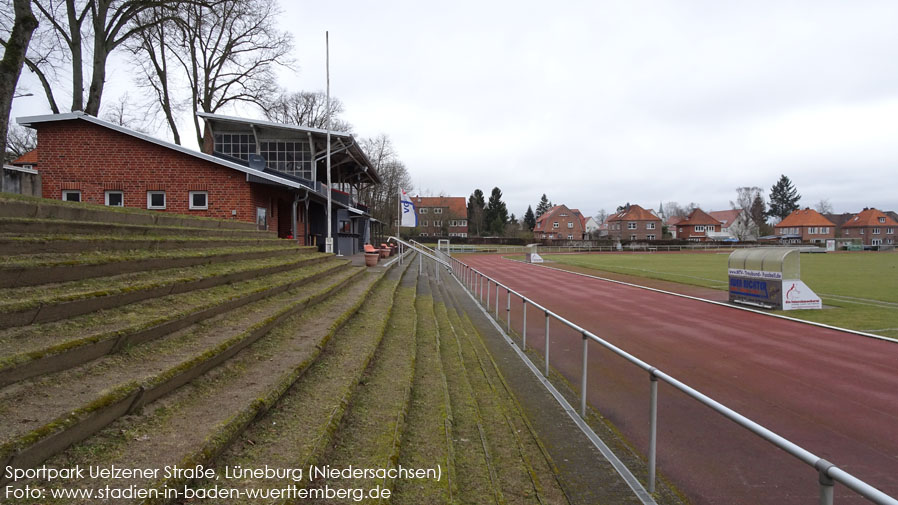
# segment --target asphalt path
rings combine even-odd
[[[797,322],[504,259],[497,255],[465,256],[462,260],[582,327],[893,496],[898,496],[898,344]],[[658,470],[697,504],[816,504],[819,492],[817,471],[663,383],[659,388]],[[648,453],[649,375],[594,343],[588,348],[588,402],[610,420],[638,452]],[[550,328],[550,362],[575,388],[579,388],[582,358],[582,338],[554,321]],[[527,344],[543,352],[545,336],[545,317],[531,308],[527,314]],[[869,502],[837,483],[835,490],[837,504]],[[519,299],[511,298],[512,328],[521,333],[522,305]],[[501,319],[506,319],[507,298],[502,291],[498,303]],[[491,313],[496,308],[495,289],[490,294]]]

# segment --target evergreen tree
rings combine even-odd
[[[528,208],[524,215],[523,221],[530,232],[533,230],[536,224],[536,216],[535,216],[531,206],[528,205]]]
[[[482,234],[483,230],[485,209],[485,201],[483,193],[480,189],[476,189],[469,197],[467,208],[467,213],[469,229],[469,235],[473,236]]]
[[[776,218],[780,221],[799,208],[798,202],[801,196],[793,185],[790,179],[782,174],[780,178],[777,182],[771,189],[769,208],[767,216]]]
[[[489,233],[499,235],[504,234],[505,226],[508,222],[508,213],[506,205],[502,200],[502,192],[498,187],[494,187],[485,210],[485,221],[489,227]]]
[[[535,217],[537,219],[547,212],[552,206],[548,200],[545,193],[543,194],[538,205],[537,205]]]

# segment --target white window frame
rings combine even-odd
[[[80,190],[76,190],[71,189],[67,190],[62,190],[62,195],[61,199],[64,201],[70,201],[74,202],[76,200],[68,200],[67,197],[70,194],[77,194],[78,198],[77,202],[82,202],[83,200],[82,195],[82,191]]]
[[[884,217],[879,217],[878,219],[880,223],[884,223],[886,222],[886,218]]]
[[[208,191],[189,191],[189,210],[207,210],[209,203],[209,198]],[[203,206],[198,206],[194,204],[194,194],[204,194],[205,196],[206,204]]]
[[[419,226],[423,227],[427,227],[428,225],[428,221],[426,220],[421,220]]]
[[[878,228],[873,228],[872,234],[877,235],[881,234],[881,228],[876,227]]]
[[[697,232],[704,232],[705,230],[705,226],[703,225],[695,225],[694,227],[694,231]]]
[[[656,236],[653,234],[648,234],[646,238],[646,240],[650,240],[651,241],[656,240]]]
[[[633,230],[637,229],[637,225],[638,226],[636,222],[628,222],[628,226],[627,229],[629,230]]]
[[[894,234],[894,228],[887,228],[887,234]]]
[[[419,214],[427,214],[429,209],[430,208],[423,207],[419,209]]]
[[[633,241],[637,240],[637,235],[635,234],[631,234],[630,236],[630,240]]]
[[[567,237],[568,240],[573,240],[573,235],[571,234],[570,233]]]
[[[441,227],[442,225],[442,221],[440,220],[434,220],[432,224],[435,227]]]
[[[166,209],[167,203],[166,192],[163,190],[154,190],[152,191],[147,191],[147,209],[156,210],[162,210]],[[160,206],[152,206],[152,196],[161,194],[163,198],[163,204]]]
[[[656,227],[656,223],[652,222],[648,222],[646,225],[646,229],[649,230],[654,230]]]
[[[568,222],[567,225],[568,228],[572,229],[573,227],[573,222]]]
[[[442,214],[443,210],[444,209],[437,207],[439,208],[434,208],[433,211],[434,214]]]
[[[558,229],[559,227],[559,222],[553,222],[553,229]]]
[[[104,193],[104,200],[106,206],[117,206],[124,207],[124,192],[121,190],[106,190]],[[121,195],[121,205],[110,205],[109,200],[110,202],[110,195],[117,193]]]

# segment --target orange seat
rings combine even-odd
[[[375,253],[379,252],[377,248],[376,250],[371,244],[365,244],[364,247],[364,251],[367,253]]]

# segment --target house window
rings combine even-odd
[[[568,240],[572,240],[573,239],[573,235],[571,234],[570,233],[567,237]]]
[[[884,217],[879,217],[878,219],[880,223],[884,223],[886,222],[886,218]]]
[[[553,222],[553,228],[557,229],[558,227],[559,229],[559,222]]]
[[[166,209],[166,200],[165,191],[147,191],[147,209]]]
[[[651,241],[656,239],[656,236],[653,234],[648,234],[646,238],[646,239]]]
[[[81,190],[62,190],[62,200],[72,202],[81,202]]]
[[[189,191],[189,210],[204,210],[208,209],[208,195],[207,191]]]
[[[429,235],[426,233],[420,233],[419,236],[423,237],[427,237]]]
[[[434,214],[442,214],[443,210],[442,208],[434,208]]]
[[[887,234],[894,234],[894,228],[887,228]]]
[[[654,230],[656,227],[656,223],[652,222],[648,222],[646,225],[646,229],[650,230]]]
[[[637,235],[635,234],[631,234],[630,236],[630,240],[633,241],[637,240]]]
[[[573,228],[573,222],[568,222],[567,225],[568,228]]]
[[[458,226],[467,226],[467,221],[465,220],[459,220],[458,223],[459,223]],[[466,237],[466,234],[465,235]]]
[[[562,213],[561,212],[560,217],[567,217],[568,214],[564,213]]]
[[[419,209],[419,214],[427,214],[429,209],[427,208],[423,208],[423,207]]]
[[[254,136],[249,134],[216,134],[214,137],[214,151],[232,157],[248,161],[249,155],[256,153],[256,145]]]
[[[871,245],[876,246],[881,245],[882,243],[882,239],[872,239],[871,241]]]
[[[110,206],[116,206],[123,207],[123,192],[117,190],[115,191],[105,191],[105,205]]]
[[[308,180],[312,180],[312,155],[308,142],[296,141],[269,140],[260,142],[261,155],[265,158],[267,167],[277,171]]]
[[[440,220],[437,220],[433,221],[433,226],[436,227],[441,227],[442,225],[442,221]]]
[[[865,230],[864,228],[860,228],[859,233],[860,235],[864,235],[865,234]]]
[[[704,232],[705,230],[705,226],[703,225],[696,225],[694,228],[695,232]]]
[[[820,229],[820,233],[823,234],[827,234],[829,233],[828,229],[829,231],[828,227],[821,227]]]
[[[267,208],[261,207],[257,207],[257,212],[256,217],[257,225],[260,230],[268,230],[267,217]]]
[[[427,220],[423,220],[419,222],[421,227],[425,227],[428,226],[428,222]]]
[[[873,233],[875,235],[879,235],[881,233],[881,229],[879,228],[873,228],[872,234]]]
[[[637,229],[637,223],[635,222],[628,222],[628,226],[627,229],[629,230],[633,230]]]

